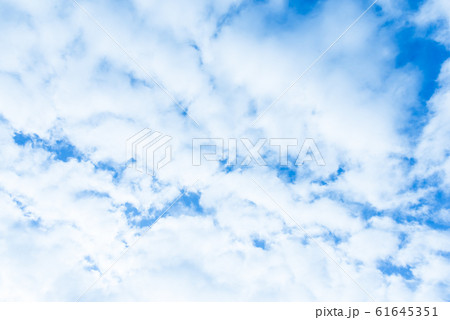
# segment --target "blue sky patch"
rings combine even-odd
[[[259,248],[263,250],[267,250],[267,244],[265,240],[264,239],[256,238],[252,240],[253,246]]]
[[[203,209],[200,204],[200,200],[201,194],[200,192],[194,193],[196,192],[192,192],[184,194],[179,201],[186,207],[191,209],[198,213],[203,213]]]
[[[383,261],[379,261],[377,268],[384,274],[389,276],[392,275],[398,275],[402,277],[407,280],[411,280],[414,279],[414,276],[410,266],[399,266],[395,265],[389,260],[381,260]]]
[[[209,209],[207,210],[201,206],[200,202],[201,194],[200,192],[188,192],[183,195],[168,211],[166,215],[174,216],[187,215],[191,216],[200,215],[211,214],[211,211]],[[184,190],[179,191],[184,193]]]
[[[76,194],[76,198],[108,198],[110,197],[108,193],[96,191],[97,190],[84,190]]]
[[[71,159],[75,159],[79,161],[83,160],[83,155],[76,147],[66,140],[57,140],[52,142],[42,139],[36,134],[25,134],[21,132],[15,132],[13,139],[18,146],[24,146],[28,144],[32,146],[32,148],[39,148],[43,149],[52,154],[55,159],[65,162],[69,161]]]
[[[289,0],[288,3],[288,8],[294,12],[298,14],[302,14],[302,15],[310,13],[315,7],[323,1],[319,0]]]
[[[325,179],[321,179],[313,180],[312,183],[317,183],[320,185],[324,186],[329,184],[329,183],[337,181],[339,177],[345,173],[345,169],[343,167],[339,167],[337,171],[331,174],[326,178]]]
[[[297,167],[295,166],[278,166],[276,167],[277,173],[277,177],[284,181],[288,183],[293,183],[296,181],[297,175]]]
[[[127,219],[128,224],[131,226],[135,227],[144,228],[149,226],[153,224],[154,222],[163,212],[160,213],[151,211],[150,209],[146,214],[146,212],[142,212],[140,211],[130,203],[125,203],[124,205],[125,209],[124,212]]]
[[[85,258],[84,259],[87,264],[87,266],[85,268],[86,270],[91,271],[96,271],[100,273],[100,269],[98,267],[95,263],[93,259],[89,256],[85,256]]]
[[[446,49],[444,45],[440,44],[433,40],[423,36],[413,27],[400,29],[396,36],[396,42],[400,50],[396,60],[396,67],[401,68],[408,65],[413,66],[421,73],[421,88],[418,94],[419,102],[410,108],[409,113],[410,119],[407,121],[405,131],[415,137],[420,134],[423,127],[428,121],[429,110],[427,106],[427,102],[435,92],[438,87],[437,79],[439,75],[442,63],[450,57],[450,52]]]

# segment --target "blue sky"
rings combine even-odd
[[[136,0],[118,1],[78,1],[82,8],[67,1],[52,0],[44,4],[5,0],[0,3],[0,102],[0,136],[3,144],[0,186],[1,225],[0,250],[7,263],[0,266],[0,300],[75,301],[106,269],[108,273],[80,298],[84,301],[177,300],[250,301],[369,301],[450,300],[450,191],[450,104],[450,6],[445,0],[403,1],[380,0],[280,98],[281,94],[373,2],[364,0],[273,1],[167,1],[160,3]],[[289,166],[279,165],[272,149],[263,148],[266,165],[227,166],[225,161],[206,161],[200,166],[192,166],[192,138],[251,139],[289,138],[314,140],[326,164],[295,165],[296,153],[290,148]],[[135,170],[127,153],[127,140],[145,127],[171,136],[172,161],[153,176]],[[113,268],[108,268],[124,250],[128,251]]]

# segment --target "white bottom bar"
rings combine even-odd
[[[0,319],[16,320],[27,319],[44,319],[48,320],[73,319],[156,319],[160,320],[171,319],[194,319],[198,320],[227,319],[256,319],[260,320],[267,319],[305,320],[322,319],[358,319],[362,320],[385,319],[419,319],[450,320],[450,302],[430,303],[405,302],[395,303],[327,302],[264,303],[260,302],[254,303],[241,302],[235,303],[211,303],[185,302],[177,303],[173,302],[167,303],[158,302],[152,303],[106,303],[99,302],[83,303],[24,303],[6,302],[0,304]]]

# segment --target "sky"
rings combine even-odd
[[[365,0],[221,0],[163,1],[141,0],[52,0],[46,1],[0,0],[0,301],[446,301],[450,301],[450,4],[445,0],[379,0],[375,3]],[[226,166],[226,159],[192,165],[192,139],[222,139],[228,152],[230,139],[268,140],[261,152],[266,165],[252,161],[247,165]],[[170,137],[171,161],[153,175],[135,169],[127,151],[127,140],[146,127]],[[297,139],[301,143],[312,138],[325,164],[309,161],[296,166],[294,152],[288,155],[289,166],[281,166],[268,141],[276,138]]]

